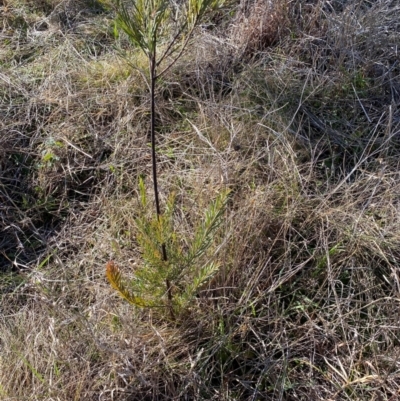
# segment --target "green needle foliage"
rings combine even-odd
[[[107,264],[107,276],[113,288],[124,298],[133,305],[141,307],[166,307],[174,317],[187,307],[196,295],[199,289],[210,280],[219,268],[219,264],[211,260],[210,252],[217,232],[222,222],[228,197],[228,191],[223,191],[207,208],[202,219],[195,230],[192,238],[188,239],[187,234],[179,235],[174,228],[174,196],[168,200],[165,213],[159,216],[155,215],[150,219],[143,217],[149,206],[149,202],[146,195],[142,178],[139,184],[141,199],[142,214],[135,221],[137,232],[137,240],[141,250],[144,264],[136,270],[134,279],[127,285],[128,280],[123,277],[120,271],[112,261]],[[161,249],[163,243],[167,249],[168,259],[164,261]],[[170,291],[171,297],[168,296],[165,284],[168,280],[170,284]]]
[[[202,21],[206,14],[219,8],[223,5],[224,0],[189,0],[180,4],[167,0],[114,0],[115,8],[117,16],[115,22],[116,33],[120,30],[124,31],[131,42],[135,47],[139,47],[148,57],[150,63],[155,62],[155,67],[159,67],[164,60],[169,60],[161,72],[150,78],[155,79],[161,76],[180,56],[186,47],[196,26]],[[162,50],[158,56],[157,47],[162,44]],[[171,61],[170,56],[174,56]]]

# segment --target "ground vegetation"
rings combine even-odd
[[[181,56],[157,82],[155,116],[160,204],[163,210],[174,193],[173,226],[176,243],[186,252],[212,199],[229,192],[223,216],[204,257],[216,268],[209,280],[196,287],[184,309],[173,319],[160,308],[136,307],[117,295],[106,280],[106,265],[111,259],[123,276],[135,281],[135,271],[143,271],[143,256],[138,221],[143,203],[138,184],[143,180],[148,202],[153,199],[149,89],[146,84],[147,59],[123,33],[115,33],[113,0],[0,0],[0,400],[45,400],[355,400],[394,401],[400,398],[400,167],[400,9],[397,0],[245,0],[228,2],[200,23]]]

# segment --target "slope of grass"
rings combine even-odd
[[[176,230],[190,238],[194,224],[215,194],[227,187],[232,190],[216,256],[222,268],[182,317],[173,323],[160,310],[135,309],[116,296],[105,280],[105,263],[112,258],[129,278],[142,262],[134,226],[139,204],[137,185],[140,175],[150,184],[149,95],[140,70],[147,66],[123,36],[117,40],[112,35],[112,12],[106,2],[58,0],[2,0],[0,4],[0,400],[396,400],[400,397],[399,282],[400,199],[399,140],[400,69],[397,48],[400,37],[400,12],[396,1],[250,1],[232,4],[200,28],[184,56],[159,83],[157,119],[161,129],[158,146],[161,200],[176,192]],[[137,69],[131,69],[119,55],[122,50]]]

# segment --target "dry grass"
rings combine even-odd
[[[400,214],[399,132],[400,71],[398,56],[400,10],[396,1],[342,1],[245,2],[220,14],[217,27],[200,30],[188,52],[159,85],[157,110],[160,129],[158,148],[162,200],[173,190],[177,196],[176,230],[190,234],[195,221],[218,191],[226,186],[233,189],[217,255],[222,265],[220,273],[199,294],[191,308],[174,323],[160,311],[134,309],[115,296],[104,277],[106,261],[113,258],[128,277],[141,262],[133,222],[137,212],[137,176],[150,177],[148,92],[139,71],[129,69],[117,55],[111,33],[111,13],[97,1],[44,1],[2,0],[0,8],[0,400],[379,400],[394,401],[400,398],[400,276]],[[143,69],[143,61],[121,37],[119,44],[135,64]]]
[[[285,0],[280,2],[267,0],[250,1],[246,0],[240,2],[239,8],[234,22],[231,27],[231,38],[241,54],[241,58],[252,58],[256,53],[264,51],[271,46],[277,43],[282,36],[288,33],[289,27],[289,21],[288,14],[290,3]]]

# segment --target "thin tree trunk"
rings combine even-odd
[[[151,55],[150,62],[150,79],[151,81],[150,86],[151,108],[151,142],[152,164],[152,170],[154,191],[156,211],[157,217],[159,220],[161,213],[159,198],[157,175],[156,147],[155,135],[156,131],[155,114],[155,85],[157,77],[156,74],[156,52],[154,49],[154,53]],[[175,320],[175,316],[173,311],[172,296],[172,287],[169,279],[167,277],[166,282],[167,295],[170,311],[171,320]],[[161,246],[162,250],[162,260],[167,263],[168,259],[166,249],[166,245],[164,242]]]

